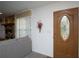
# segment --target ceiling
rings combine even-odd
[[[0,12],[2,12],[4,16],[5,15],[11,15],[23,10],[31,9],[34,8],[41,7],[41,6],[53,3],[56,3],[52,1],[0,1]],[[1,14],[0,16],[2,16]]]

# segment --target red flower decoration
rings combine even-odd
[[[40,22],[38,22],[38,27],[40,33],[41,31],[41,29],[43,24]]]

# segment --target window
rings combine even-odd
[[[64,41],[68,39],[69,38],[70,30],[70,24],[69,20],[67,16],[63,16],[61,20],[60,26],[61,28],[60,27],[61,31],[61,37],[62,37]]]
[[[15,24],[16,28],[16,33],[15,34],[16,38],[24,37],[28,35],[29,37],[30,35],[30,16],[26,16],[24,17],[20,17],[16,18]]]

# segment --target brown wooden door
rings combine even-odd
[[[65,58],[69,58],[70,56],[70,58],[74,57],[78,57],[78,8],[71,8],[73,9],[68,9],[54,12],[54,57],[58,58],[62,58],[60,57]],[[69,20],[70,25],[69,30],[69,38],[68,36],[67,40],[64,41],[61,35],[61,30],[60,23],[61,25],[61,20],[63,16],[67,16]]]

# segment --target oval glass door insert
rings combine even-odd
[[[66,41],[68,39],[70,31],[70,25],[69,20],[67,16],[63,16],[61,20],[60,24],[61,36],[64,41]]]

